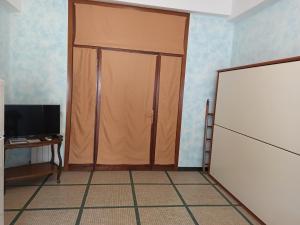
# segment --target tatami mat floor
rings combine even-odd
[[[226,193],[205,174],[198,172],[148,171],[98,171],[94,172],[63,172],[61,179],[61,184],[56,184],[54,176],[35,181],[16,184],[7,187],[5,197],[5,225],[101,225],[191,225],[195,224],[208,225],[255,225],[260,224],[244,210]]]

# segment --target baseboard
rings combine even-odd
[[[64,167],[63,170],[66,171],[89,171],[93,170],[93,164],[69,164],[68,167]]]
[[[97,165],[93,166],[93,164],[69,164],[67,168],[66,166],[64,169],[66,172],[67,170],[74,171],[88,171],[92,170],[105,171],[124,171],[131,170],[150,171],[164,171],[166,170],[171,171],[175,171],[179,169],[174,165],[153,165],[155,166],[147,165]]]
[[[96,165],[94,169],[97,170],[111,171],[118,170],[139,170],[150,171],[154,170],[159,171],[159,170],[163,171],[165,170],[176,171],[202,171],[202,167],[177,167],[173,165],[156,165],[152,167],[149,165],[106,165],[108,166],[100,165]],[[93,170],[93,165],[91,164],[69,164],[68,170],[79,171]]]
[[[254,213],[245,205],[234,195],[219,182],[215,177],[210,174],[207,175],[217,184],[232,198],[237,202],[238,202],[240,206],[256,219],[261,225],[266,225],[266,223],[265,223]]]
[[[178,171],[202,171],[202,167],[178,167]]]

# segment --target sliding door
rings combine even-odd
[[[69,0],[69,25],[68,82],[69,86],[67,116],[65,168],[76,169],[84,167],[102,169],[123,165],[127,170],[131,164],[135,168],[151,168],[157,166],[157,168],[176,168],[178,163],[178,157],[180,133],[182,98],[188,34],[189,15],[185,13],[174,12],[90,1]]]
[[[153,108],[154,86],[157,56],[153,55],[115,51],[107,51],[103,50],[101,56],[101,92],[100,123],[97,164],[112,165],[138,165],[150,163],[150,151],[151,129],[153,118]]]
[[[71,124],[70,141],[69,164],[93,164],[94,140],[95,118],[96,101],[97,67],[97,52],[95,49],[79,48],[73,48],[73,72],[72,103]]]
[[[160,64],[159,97],[158,109],[157,132],[156,138],[155,157],[155,165],[174,165],[176,161],[176,148],[177,126],[179,103],[180,84],[181,78],[181,73],[182,57],[162,56]]]

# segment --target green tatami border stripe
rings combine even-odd
[[[231,202],[218,188],[217,189],[215,185],[212,185],[215,190],[227,201],[230,205],[231,206],[246,220],[249,224],[249,225],[253,225],[253,223],[241,212],[240,211],[237,207],[237,205],[231,203]],[[212,184],[212,182],[205,176],[200,172],[199,172],[208,182]]]
[[[100,184],[94,183],[96,184],[91,183],[90,186],[101,186],[110,185],[114,186],[121,185],[131,185],[130,181],[129,183],[98,183]],[[45,184],[42,186],[85,186],[89,184],[87,184]],[[202,183],[173,183],[176,185],[216,185],[218,184]],[[31,187],[29,186],[35,187],[35,186],[39,187],[41,185],[29,184],[20,185],[22,184],[17,184],[15,185],[7,185],[7,187]],[[134,183],[134,185],[173,185],[170,183]]]
[[[12,225],[16,224],[17,220],[21,217],[22,214],[32,201],[38,193],[43,186],[47,181],[48,179],[51,175],[48,175],[38,187],[33,194],[25,204],[23,207],[15,217],[10,224],[11,225]]]
[[[165,172],[169,179],[179,198],[180,198],[183,204],[191,218],[195,225],[199,225],[199,224],[195,218],[191,211],[187,205],[185,201],[178,190],[176,186],[173,182],[173,181],[170,176],[168,172],[169,171],[165,171]]]
[[[212,205],[202,204],[197,204],[185,205],[181,204],[183,205],[152,205],[126,206],[91,206],[83,207],[83,209],[105,209],[132,208],[153,208],[157,207],[158,208],[177,207],[186,207],[184,206],[191,207],[232,207],[231,205],[227,204]],[[34,211],[53,210],[79,210],[82,208],[80,207],[62,207],[60,208],[28,208],[23,210],[26,211]],[[21,211],[21,209],[6,209],[5,212],[16,212]]]
[[[87,186],[86,185],[86,189],[82,200],[81,206],[79,210],[79,211],[75,225],[80,225],[80,223],[82,216],[85,204],[88,194],[90,186],[91,181],[93,176],[93,171],[91,171],[90,174]]]
[[[137,225],[141,225],[140,217],[138,207],[136,195],[135,190],[134,182],[132,174],[132,173],[131,169],[129,172],[130,176],[130,180],[132,191],[133,200],[134,204],[135,213],[136,217],[136,221]]]

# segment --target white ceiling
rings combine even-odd
[[[258,7],[258,6],[277,0],[93,0],[96,1],[103,1],[107,2],[124,4],[137,5],[147,7],[167,9],[179,11],[191,12],[204,13],[218,15],[229,16],[230,19],[234,19],[239,17]],[[20,11],[22,6],[22,2],[27,0],[2,0],[7,2],[13,9]]]
[[[23,0],[5,0],[3,1],[9,4],[7,4],[11,9],[19,11],[21,10],[21,1]]]
[[[232,4],[232,0],[94,0],[97,1],[101,1],[117,3],[126,4],[136,5],[150,7],[166,9],[181,11],[192,12],[197,12],[213,14],[225,15],[229,15],[231,14]]]
[[[257,9],[259,10],[260,8],[278,0],[233,0],[232,5],[232,11],[230,17],[230,19],[234,19],[243,16],[248,13],[256,10]]]
[[[181,11],[192,12],[213,14],[218,15],[229,16],[230,19],[234,19],[241,16],[246,13],[259,6],[267,2],[276,1],[274,0],[94,0],[97,1],[102,1],[116,3],[136,5],[158,8],[176,10]]]

